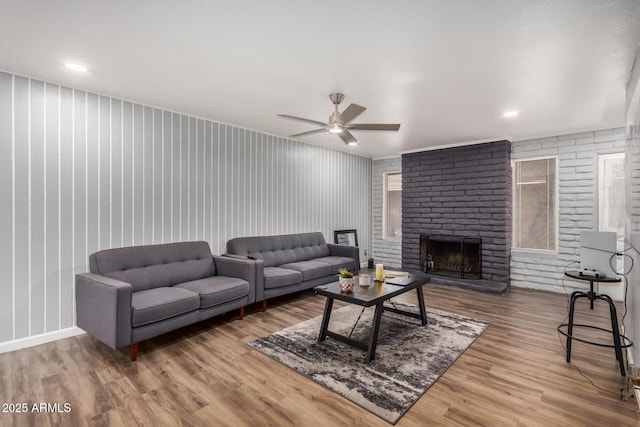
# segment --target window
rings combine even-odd
[[[557,180],[556,157],[525,160],[514,161],[513,174],[514,189],[513,194],[513,245],[516,248],[551,251],[557,251]]]
[[[386,239],[400,239],[402,232],[402,178],[401,173],[385,173],[384,178],[383,218],[383,237]]]
[[[598,209],[599,231],[605,231],[616,232],[619,237],[624,237],[625,195],[624,168],[624,153],[616,153],[614,154],[604,154],[599,156],[599,160]]]
[[[613,154],[603,154],[598,156],[598,231],[611,232],[617,232],[617,251],[624,251],[624,223],[626,204],[624,170],[625,157],[624,153],[615,153]],[[624,263],[625,257],[617,257],[616,271],[624,271],[625,267]],[[617,295],[609,294],[612,298],[621,299],[625,299],[620,289]]]

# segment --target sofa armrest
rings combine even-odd
[[[264,260],[260,259],[254,259],[256,270],[256,302],[262,301],[265,299],[264,292],[265,288],[264,287]]]
[[[338,256],[349,257],[354,259],[356,265],[354,273],[357,274],[359,273],[360,264],[359,253],[359,247],[353,246],[341,245],[328,243],[327,245],[331,256]]]
[[[255,260],[257,258],[250,257],[250,256],[234,254],[230,253],[225,253],[221,255],[223,257],[227,257],[231,258],[242,259],[247,260],[247,259],[251,260]]]
[[[213,256],[217,271],[216,275],[231,277],[240,278],[249,282],[249,304],[254,303],[256,294],[256,261],[245,258],[224,256]]]
[[[131,284],[104,276],[91,273],[76,274],[76,302],[77,326],[84,330],[90,335],[114,349],[120,348],[131,344],[131,316],[132,288]]]

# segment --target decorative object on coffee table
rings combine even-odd
[[[404,271],[390,270],[384,269],[383,276],[386,279],[402,277],[409,277],[409,273]]]
[[[379,282],[382,282],[384,279],[384,267],[382,263],[377,263],[379,264],[376,264],[375,276],[375,280]]]
[[[339,278],[340,288],[342,292],[349,293],[353,291],[354,286],[355,282],[355,278],[353,273],[344,268],[340,268],[338,276]]]
[[[364,273],[360,273],[358,279],[359,286],[366,287],[368,287],[370,284],[370,274]]]

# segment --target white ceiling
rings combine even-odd
[[[0,69],[11,72],[282,136],[312,130],[314,126],[276,117],[279,112],[326,122],[333,108],[327,95],[336,90],[346,94],[341,110],[353,102],[369,108],[353,122],[402,123],[398,133],[353,131],[360,144],[349,148],[336,135],[324,134],[300,138],[303,142],[377,158],[423,148],[510,137],[516,140],[624,125],[625,88],[640,40],[640,1],[571,0],[557,1],[510,0],[358,1],[247,0],[243,1],[74,0],[0,1]],[[90,71],[82,76],[64,68],[65,61],[86,64]],[[513,119],[502,118],[503,111],[516,109],[521,114]]]

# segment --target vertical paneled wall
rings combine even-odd
[[[88,255],[96,250],[122,246],[202,239],[209,242],[214,253],[223,253],[227,239],[240,236],[320,231],[332,242],[334,229],[357,229],[361,250],[370,249],[371,160],[244,129],[0,72],[0,279],[0,343],[67,328],[74,325],[74,273],[88,271]]]

